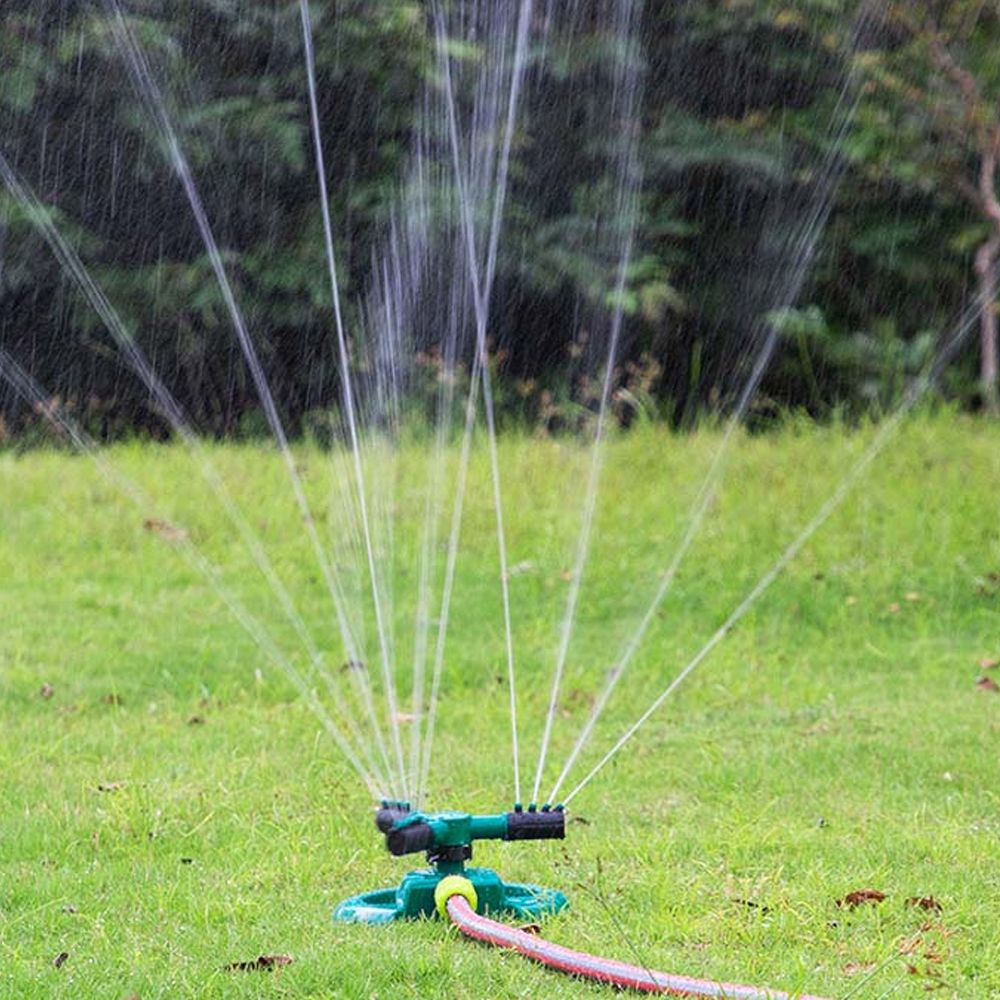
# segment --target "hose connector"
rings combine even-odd
[[[442,879],[437,885],[434,892],[434,900],[437,913],[443,918],[447,918],[447,901],[454,896],[459,895],[466,899],[474,911],[478,908],[478,895],[472,882],[467,878],[457,875],[450,875]]]

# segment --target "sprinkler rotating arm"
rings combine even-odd
[[[428,814],[416,812],[400,812],[397,806],[394,822],[385,830],[391,809],[383,808],[377,815],[376,822],[386,837],[386,844],[390,853],[397,856],[443,848],[470,848],[472,841],[488,839],[511,841],[551,839],[563,839],[565,835],[565,813],[560,809],[541,811],[517,811],[500,814],[477,816],[455,812]]]

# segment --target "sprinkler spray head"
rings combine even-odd
[[[459,812],[444,812],[433,814],[411,812],[400,816],[388,830],[384,830],[387,849],[396,857],[427,850],[431,862],[468,860],[471,856],[473,840],[521,841],[526,840],[561,839],[565,838],[565,814],[561,809],[547,812],[511,812],[493,815],[477,816]],[[384,810],[380,810],[377,821],[380,829]]]
[[[410,803],[403,801],[392,801],[384,800],[375,815],[375,823],[377,828],[381,833],[386,834],[391,830],[395,823],[411,813]]]
[[[488,815],[475,815],[458,811],[431,812],[415,811],[406,801],[383,801],[375,816],[376,828],[384,835],[388,853],[398,857],[425,851],[430,867],[410,872],[398,888],[378,890],[350,898],[339,905],[334,912],[334,919],[352,922],[381,923],[401,918],[432,917],[438,912],[434,897],[437,886],[445,877],[460,876],[470,881],[475,889],[478,913],[507,912],[523,918],[535,918],[565,909],[568,904],[563,892],[532,885],[505,883],[493,870],[466,866],[472,855],[472,843],[478,840],[515,841],[561,839],[565,838],[565,812],[562,806],[544,806],[539,810],[533,803],[526,811],[517,805],[511,812]]]

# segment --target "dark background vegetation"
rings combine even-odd
[[[982,2],[876,4],[878,16],[862,16],[848,0],[798,0],[789,3],[681,0],[644,4],[640,159],[644,178],[636,247],[626,296],[627,334],[619,379],[636,407],[682,425],[732,402],[769,318],[781,329],[780,347],[755,402],[755,412],[802,408],[816,416],[884,409],[928,361],[961,312],[985,292],[978,330],[941,389],[967,408],[994,407],[997,376],[988,359],[995,318],[990,282],[1000,237],[995,191],[1000,7]],[[254,396],[189,210],[132,93],[99,4],[74,0],[6,0],[0,10],[0,138],[5,154],[36,189],[200,427],[215,434],[244,433],[258,425]],[[158,67],[280,405],[294,426],[336,400],[337,374],[308,127],[297,4],[270,0],[238,5],[217,0],[129,3],[138,36]],[[608,270],[590,256],[586,229],[600,186],[580,178],[579,163],[611,138],[587,123],[606,99],[593,69],[617,44],[599,28],[586,30],[586,0],[574,35],[534,69],[518,139],[491,327],[506,416],[537,414],[561,391],[579,305],[610,294]],[[313,0],[313,12],[329,181],[348,316],[355,319],[370,272],[371,254],[405,172],[417,109],[434,64],[426,5],[415,0]],[[145,394],[12,199],[0,191],[0,343],[102,436],[162,430]],[[803,286],[785,302],[809,218],[834,198]],[[28,417],[0,393],[0,437],[15,435]]]

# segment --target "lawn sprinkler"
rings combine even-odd
[[[479,816],[457,811],[431,813],[412,810],[409,803],[385,801],[375,815],[376,826],[385,837],[387,850],[396,858],[424,851],[430,867],[409,871],[398,887],[373,890],[342,901],[332,913],[336,921],[378,924],[400,919],[444,915],[440,901],[456,885],[478,914],[506,914],[531,919],[561,911],[569,905],[563,892],[528,884],[504,882],[496,872],[487,868],[465,866],[472,856],[472,843],[481,840],[517,841],[559,839],[565,838],[565,813],[561,806],[523,809],[518,806],[511,812]]]
[[[666,973],[570,949],[537,936],[537,928],[518,928],[493,918],[505,916],[531,920],[562,911],[569,905],[563,892],[528,884],[505,883],[494,870],[465,866],[471,858],[474,840],[523,840],[564,839],[566,814],[562,806],[520,809],[493,815],[475,815],[454,811],[431,813],[413,810],[407,802],[384,801],[374,817],[390,853],[398,857],[425,851],[430,867],[409,872],[398,887],[370,891],[342,901],[332,913],[336,921],[379,925],[401,919],[439,916],[454,925],[463,936],[488,945],[509,949],[551,969],[623,989],[681,997],[709,997],[730,1000],[793,1000],[792,995],[779,991]],[[794,1000],[822,1000],[797,993]]]

